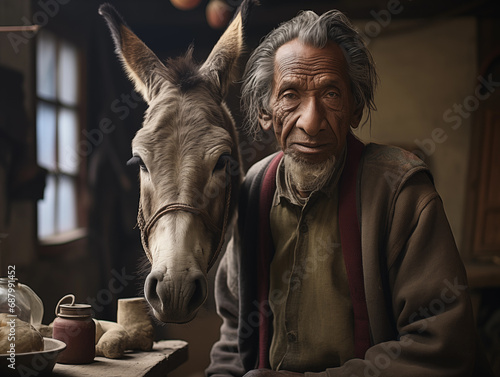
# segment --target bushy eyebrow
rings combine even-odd
[[[294,79],[285,79],[280,81],[279,86],[275,87],[278,89],[278,93],[280,93],[286,90],[291,89],[295,89],[300,86],[299,81],[300,80]]]
[[[324,80],[320,80],[320,83],[319,88],[322,89],[330,87],[334,87],[340,89],[345,85],[342,81],[337,79],[332,79],[331,78]]]
[[[284,90],[285,91],[289,89],[293,89],[300,90],[303,80],[296,78],[290,77],[282,80],[277,88],[277,94],[281,94]],[[340,90],[346,85],[341,80],[337,79],[327,78],[329,79],[321,80],[319,81],[319,85],[314,88],[317,90],[321,90],[332,87],[336,88]]]

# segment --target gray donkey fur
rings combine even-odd
[[[140,198],[138,218],[144,249],[151,263],[151,271],[145,280],[145,296],[159,321],[180,323],[192,320],[207,297],[207,272],[216,259],[223,242],[228,223],[234,211],[241,177],[237,134],[234,122],[224,98],[237,70],[237,63],[243,49],[243,28],[254,0],[244,0],[232,21],[204,63],[200,65],[194,64],[191,47],[185,56],[163,62],[130,30],[115,9],[109,4],[103,4],[99,10],[109,26],[117,53],[128,76],[148,104],[142,127],[132,141],[132,158],[129,163],[140,165]]]

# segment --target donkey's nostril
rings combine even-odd
[[[146,277],[145,288],[145,295],[147,300],[153,308],[157,311],[161,311],[162,304],[157,292],[157,287],[159,283],[163,280],[163,274],[159,271],[153,271]]]
[[[195,276],[193,280],[193,284],[194,288],[193,293],[190,299],[189,298],[188,308],[190,311],[194,311],[198,309],[202,305],[206,298],[207,294],[207,283],[205,277],[200,273]]]
[[[153,270],[147,277],[145,283],[145,296],[150,305],[154,310],[156,318],[164,322],[184,323],[190,321],[196,314],[198,310],[206,299],[208,290],[205,275],[199,270],[193,273],[181,274],[170,271],[170,275],[166,276],[161,270]],[[175,282],[181,282],[176,284]]]

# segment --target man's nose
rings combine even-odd
[[[311,136],[315,136],[325,127],[324,116],[323,111],[316,97],[312,96],[305,99],[301,104],[300,112],[299,117],[296,123],[296,127],[300,128],[306,133]]]

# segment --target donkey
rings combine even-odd
[[[235,209],[237,194],[241,178],[240,158],[235,123],[224,100],[237,69],[237,63],[243,49],[243,32],[253,0],[244,0],[232,21],[202,65],[193,62],[191,46],[185,56],[163,62],[133,33],[115,9],[109,4],[100,5],[99,12],[106,20],[115,44],[115,50],[128,76],[148,105],[143,124],[132,141],[132,157],[128,163],[140,166],[140,197],[138,220],[144,250],[151,264],[151,270],[146,278],[144,292],[156,318],[163,322],[184,323],[192,320],[207,297],[207,272],[215,262],[223,245],[227,226]]]

